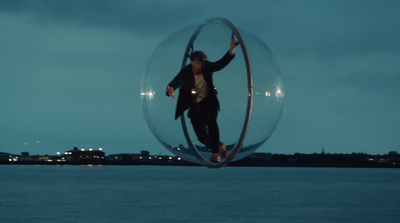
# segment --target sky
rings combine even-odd
[[[321,152],[323,147],[326,153],[354,153],[385,154],[391,151],[400,151],[400,45],[399,12],[400,2],[395,0],[316,0],[210,1],[170,1],[44,0],[0,0],[0,152],[19,153],[25,151],[34,154],[53,154],[74,148],[103,148],[106,153],[139,153],[142,149],[154,154],[170,154],[156,139],[148,128],[142,112],[140,97],[140,83],[150,56],[160,42],[173,32],[184,26],[215,17],[223,17],[254,34],[266,43],[272,51],[280,67],[285,85],[284,107],[280,122],[271,137],[258,151],[284,154]]]

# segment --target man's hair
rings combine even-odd
[[[208,60],[208,58],[206,54],[202,51],[195,51],[189,56],[191,57],[189,57],[191,61],[197,60],[201,62],[204,62]]]

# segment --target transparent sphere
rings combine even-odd
[[[238,160],[250,155],[264,143],[270,136],[279,122],[282,110],[284,94],[283,84],[279,69],[269,48],[264,42],[251,33],[236,27],[226,19],[216,18],[185,27],[173,33],[160,43],[153,53],[148,62],[146,70],[142,80],[141,93],[143,112],[148,125],[154,135],[160,142],[164,146],[174,154],[186,160],[211,167],[221,167],[231,161]],[[213,73],[214,84],[217,89],[220,108],[217,121],[219,126],[220,136],[220,141],[225,143],[228,151],[228,157],[219,164],[210,163],[211,150],[198,141],[186,111],[182,117],[175,120],[175,112],[179,90],[175,89],[175,99],[166,96],[166,88],[168,84],[184,66],[190,63],[188,56],[191,50],[200,50],[205,52],[208,56],[209,61],[218,61],[229,49],[233,34],[241,43],[235,48],[235,58],[223,69]]]

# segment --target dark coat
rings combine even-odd
[[[190,107],[194,103],[194,99],[192,93],[191,95],[191,90],[195,87],[194,74],[192,70],[192,66],[193,65],[189,64],[180,71],[177,75],[168,85],[174,89],[180,88],[178,100],[176,110],[175,119],[182,115],[184,111]],[[204,78],[208,85],[208,97],[214,97],[215,101],[216,101],[218,110],[219,110],[219,103],[216,95],[217,93],[216,89],[213,83],[213,72],[218,71],[222,69],[229,64],[231,60],[235,57],[235,54],[231,55],[228,51],[221,59],[215,62],[211,62],[207,61],[203,66],[202,71]],[[169,95],[166,91],[166,95],[169,96]]]

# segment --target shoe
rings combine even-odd
[[[227,155],[226,147],[225,143],[221,142],[219,148],[219,152],[221,156],[221,158],[225,159]]]
[[[210,159],[210,161],[216,163],[220,163],[221,161],[219,155],[217,153],[213,153]]]

